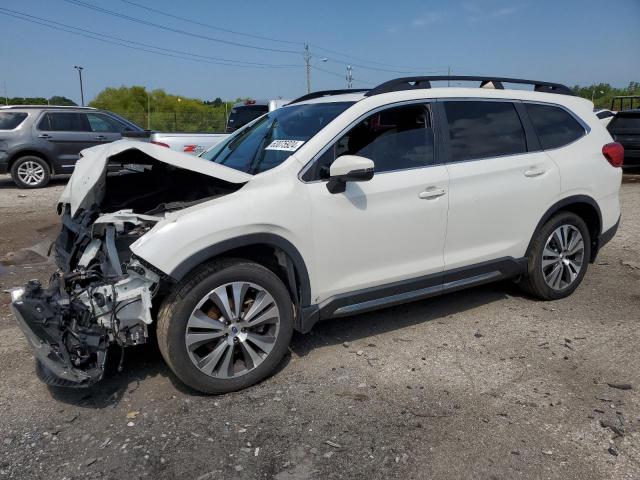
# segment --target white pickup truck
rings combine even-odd
[[[226,133],[174,133],[152,132],[149,138],[149,142],[178,151],[195,155],[198,155],[207,150],[230,135]]]
[[[148,138],[144,138],[136,137],[141,140],[147,140],[152,143],[178,151],[191,154],[196,156],[214,146],[230,135],[229,134],[266,113],[277,109],[289,103],[289,99],[275,99],[271,100],[248,100],[234,105],[229,115],[225,129],[227,133],[175,133],[151,132]]]

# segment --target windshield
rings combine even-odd
[[[353,102],[303,104],[280,108],[259,119],[253,124],[233,135],[210,150],[202,154],[202,158],[251,174],[256,174],[271,169],[282,163],[308,140],[350,106]]]

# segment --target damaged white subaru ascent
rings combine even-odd
[[[223,393],[247,387],[271,374],[285,355],[294,330],[308,332],[318,320],[360,313],[510,277],[539,299],[561,299],[576,290],[599,249],[616,233],[620,214],[618,198],[623,151],[593,114],[591,102],[576,97],[563,85],[515,79],[467,77],[418,77],[393,80],[368,91],[330,91],[307,95],[252,122],[198,158],[149,144],[122,141],[85,150],[58,204],[63,226],[54,247],[58,269],[46,287],[35,280],[12,292],[12,312],[35,350],[37,375],[48,385],[89,386],[103,378],[107,353],[148,342],[150,330],[155,329],[161,353],[172,371],[189,386],[207,393]],[[433,81],[451,80],[479,82],[482,88],[431,88]],[[505,83],[533,84],[533,91],[503,88]],[[114,164],[124,173],[106,175]]]

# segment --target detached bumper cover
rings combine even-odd
[[[23,289],[17,289],[12,292],[12,301],[10,308],[18,324],[32,347],[36,359],[40,362],[39,375],[44,382],[50,385],[58,386],[87,387],[101,380],[103,374],[103,370],[106,354],[100,360],[100,368],[89,372],[74,368],[57,347],[57,345],[44,338],[48,336],[42,327],[44,319],[34,315],[22,300]]]

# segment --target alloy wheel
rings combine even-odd
[[[203,297],[195,307],[187,323],[185,339],[188,354],[193,364],[204,374],[220,379],[229,379],[239,377],[253,370],[265,360],[274,347],[278,336],[280,324],[280,312],[272,295],[261,286],[250,282],[231,282],[218,287]]]
[[[43,167],[39,163],[32,161],[27,161],[18,166],[17,172],[19,179],[24,183],[28,185],[33,186],[40,184],[44,179],[45,175],[45,171]]]
[[[583,267],[585,250],[584,239],[580,231],[575,226],[566,224],[556,228],[548,238],[543,250],[542,263],[542,271],[545,282],[550,288],[557,291],[562,290],[568,287],[577,279],[579,274]]]

